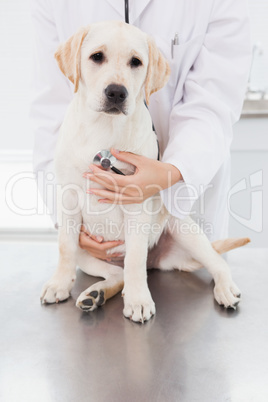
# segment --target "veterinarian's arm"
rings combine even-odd
[[[54,57],[54,53],[59,43],[58,33],[51,6],[51,2],[40,0],[35,0],[31,2],[31,12],[34,31],[34,60],[32,81],[33,101],[31,105],[30,116],[33,127],[35,140],[34,143],[34,159],[33,157],[34,170],[37,176],[39,190],[46,205],[47,205],[54,223],[56,223],[56,207],[55,198],[51,192],[52,187],[55,183],[53,162],[56,143],[59,129],[62,122],[65,111],[73,96],[71,86],[58,68]],[[50,188],[47,195],[45,189]]]
[[[231,142],[233,137],[232,126],[239,118],[241,111],[249,72],[251,56],[249,21],[246,2],[242,0],[215,0],[208,27],[203,44],[194,64],[189,71],[184,84],[183,98],[175,92],[174,103],[175,105],[170,116],[169,140],[161,160],[172,164],[180,170],[185,183],[179,183],[163,193],[163,201],[168,206],[170,199],[174,200],[179,191],[184,187],[184,206],[178,211],[172,206],[172,213],[182,218],[181,209],[189,213],[194,202],[205,189],[229,155]]]

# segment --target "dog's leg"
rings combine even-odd
[[[192,272],[199,269],[203,267],[203,264],[196,260],[192,257],[191,253],[181,246],[180,243],[173,238],[170,232],[166,231],[161,237],[152,255],[150,255],[150,266],[147,268],[157,268],[163,270],[170,270],[177,269],[188,272]],[[216,250],[218,254],[222,254],[239,247],[242,247],[250,242],[250,238],[226,238],[228,239],[214,241],[211,244],[214,250]]]
[[[95,258],[91,256],[84,250],[79,250],[78,257],[78,264],[82,271],[90,275],[98,277],[103,277],[105,280],[97,282],[81,293],[77,300],[76,305],[79,308],[83,311],[92,311],[105,303],[108,299],[112,297],[123,289],[123,268],[110,264],[109,264],[104,261]]]
[[[149,320],[155,313],[155,306],[150,293],[147,282],[147,265],[148,243],[151,220],[150,214],[142,212],[142,205],[135,204],[130,206],[138,213],[133,215],[126,213],[124,217],[125,227],[125,236],[126,252],[124,268],[124,288],[122,293],[124,298],[124,308],[123,312],[124,316],[136,322],[142,322]]]
[[[59,256],[58,265],[56,271],[52,277],[44,286],[40,298],[43,303],[57,303],[66,299],[70,296],[70,292],[74,284],[76,277],[76,256],[78,247],[78,242],[81,224],[81,213],[79,212],[70,215],[62,212],[62,203],[58,201],[58,216],[61,216],[62,221],[58,231]],[[72,211],[74,210],[74,206],[78,201],[72,192],[67,190],[64,196],[64,204],[65,210]]]
[[[192,219],[189,217],[179,223],[180,229],[172,231],[172,236],[183,250],[192,258],[193,265],[192,270],[197,269],[202,266],[206,267],[213,277],[215,283],[214,292],[214,296],[217,302],[227,308],[235,308],[238,303],[239,303],[241,294],[238,288],[233,281],[229,267],[225,260],[223,259],[213,247],[208,239],[199,227]],[[174,223],[178,221],[175,217],[171,217],[171,228],[174,224],[174,228],[178,229]],[[191,270],[186,267],[185,271]],[[178,267],[182,270],[183,270],[183,267]]]

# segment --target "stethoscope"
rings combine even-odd
[[[97,166],[101,166],[102,168],[106,170],[110,169],[114,172],[121,175],[125,175],[124,173],[114,166],[113,166],[116,161],[116,159],[111,153],[109,150],[101,150],[94,156],[93,163],[97,165]]]
[[[129,1],[127,0],[125,0],[125,22],[128,23],[129,23]]]

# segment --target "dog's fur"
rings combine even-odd
[[[144,95],[148,104],[150,95],[164,86],[169,77],[169,66],[152,39],[138,29],[121,22],[104,22],[82,28],[57,50],[55,56],[61,70],[73,82],[76,94],[69,107],[60,131],[55,160],[55,165],[57,180],[64,190],[58,204],[59,234],[59,260],[57,269],[51,280],[44,286],[41,297],[44,303],[53,303],[67,299],[75,281],[77,264],[85,273],[105,278],[84,291],[77,299],[77,306],[84,311],[92,311],[114,295],[123,289],[124,305],[124,315],[136,322],[143,322],[150,319],[155,313],[155,306],[146,281],[146,266],[167,270],[174,269],[192,271],[205,265],[215,281],[214,296],[218,303],[226,307],[235,307],[240,299],[240,292],[232,279],[228,265],[219,254],[247,243],[249,239],[228,239],[211,244],[203,233],[189,217],[181,221],[168,213],[158,195],[146,200],[146,209],[144,203],[121,206],[99,203],[96,195],[85,193],[91,183],[82,177],[97,152],[111,147],[156,159],[158,151],[149,113],[144,103]],[[103,228],[102,235],[105,241],[117,238],[126,242],[112,250],[124,253],[124,270],[115,262],[111,264],[93,257],[86,251],[79,248],[79,229],[82,222],[94,233],[94,223]],[[127,97],[119,104],[111,103],[107,96],[107,88],[111,85],[126,89]],[[116,166],[126,174],[133,174],[133,166],[117,161]],[[142,230],[142,227],[151,228],[157,224],[159,229],[157,233],[152,230]],[[138,66],[132,64],[133,57],[138,59],[143,63]],[[102,61],[93,59],[97,53],[102,53],[103,57]],[[114,225],[121,229],[116,234],[110,228]]]

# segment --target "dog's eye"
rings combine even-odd
[[[142,66],[142,63],[138,58],[134,57],[133,56],[130,62],[131,67],[135,68],[140,66],[141,64]]]
[[[94,62],[98,63],[100,63],[104,60],[104,56],[102,52],[98,52],[90,56],[90,60],[91,58]]]

